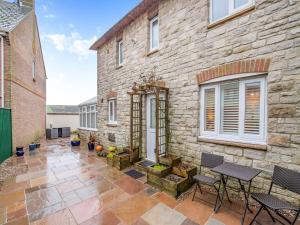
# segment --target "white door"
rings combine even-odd
[[[156,121],[156,116],[155,112],[156,108],[156,100],[155,95],[148,95],[147,100],[147,160],[155,162],[155,149],[156,131],[155,127]]]

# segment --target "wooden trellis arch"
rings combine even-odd
[[[169,144],[169,119],[168,108],[169,89],[165,87],[165,83],[162,81],[154,81],[139,85],[135,84],[131,91],[127,93],[130,95],[130,159],[132,163],[134,156],[133,157],[134,151],[138,149],[140,157],[143,143],[143,96],[150,94],[154,94],[156,102],[155,107],[155,114],[156,118],[155,123],[156,134],[155,139],[155,150],[156,162],[159,163],[159,157],[168,154]]]

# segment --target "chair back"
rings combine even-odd
[[[298,194],[300,195],[300,173],[295,171],[278,166],[275,165],[272,180],[273,183],[283,188]]]
[[[213,154],[206,153],[202,153],[201,162],[201,166],[203,166],[209,168],[213,168],[222,164],[223,164],[224,160],[224,157],[222,156],[217,155]]]

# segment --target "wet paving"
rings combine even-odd
[[[21,158],[11,158],[12,163],[6,166],[24,165],[27,169],[16,176],[9,177],[3,181],[0,193],[0,224],[19,225],[31,224],[38,225],[50,224],[57,225],[92,225],[96,224],[111,225],[193,225],[197,224],[218,225],[226,224],[231,225],[240,224],[239,205],[232,204],[222,208],[217,214],[213,212],[212,204],[205,203],[196,197],[195,202],[191,200],[191,194],[178,200],[149,186],[146,182],[145,176],[136,180],[130,177],[114,168],[107,166],[105,159],[96,156],[94,152],[90,152],[84,147],[73,149],[68,146],[68,139],[45,142],[40,149]],[[214,202],[214,196],[205,195],[207,201]],[[262,224],[273,224],[264,218]],[[246,218],[248,222],[252,215]]]

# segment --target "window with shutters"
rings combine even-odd
[[[266,140],[266,86],[266,82],[264,77],[252,79],[240,79],[220,82],[212,84],[205,84],[200,87],[200,136],[207,138],[218,139],[228,141],[237,141],[249,143],[265,144]]]

